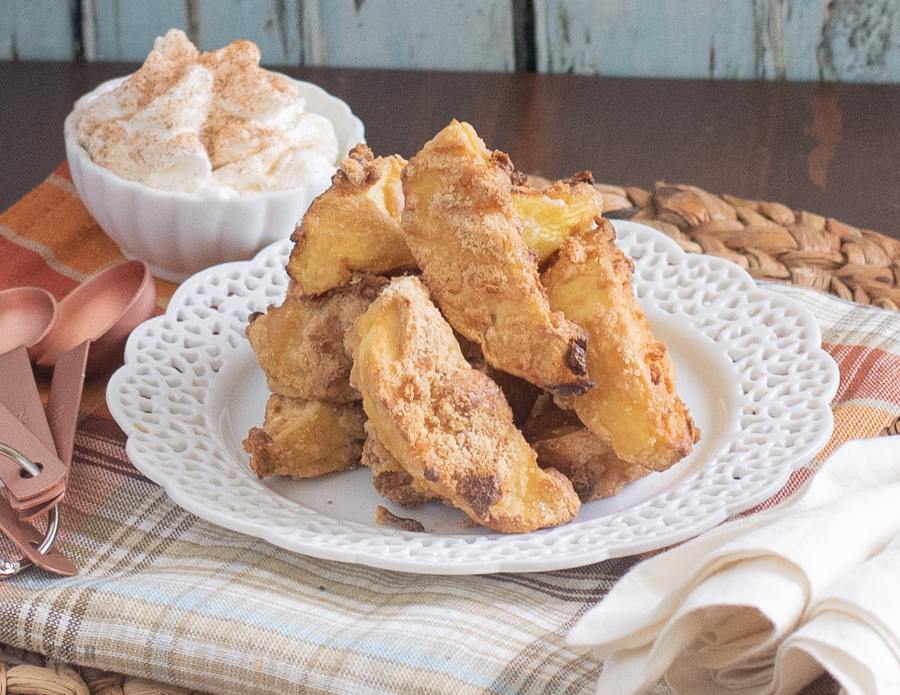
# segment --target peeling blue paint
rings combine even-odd
[[[0,22],[0,59],[72,59],[80,49],[87,60],[143,60],[156,38],[172,26],[185,29],[202,50],[212,50],[240,37],[259,44],[265,64],[511,71],[527,42],[529,61],[519,60],[543,71],[627,76],[891,82],[900,82],[900,4],[895,0],[563,0],[526,0],[533,12],[534,35],[515,38],[513,25],[516,0],[154,0],[150,13],[144,0],[4,0],[4,15]],[[80,19],[82,26],[73,26],[73,17]]]

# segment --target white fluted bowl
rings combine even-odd
[[[278,240],[289,237],[314,198],[328,188],[332,173],[289,190],[261,192],[229,197],[208,192],[192,193],[164,191],[122,178],[94,162],[75,137],[76,124],[84,108],[103,93],[113,90],[130,76],[125,76],[105,82],[83,97],[66,119],[64,129],[67,158],[76,190],[90,213],[127,258],[145,261],[157,278],[180,282],[202,269],[225,262],[250,259],[261,249]],[[344,158],[355,145],[364,141],[364,127],[346,103],[315,85],[292,79],[306,103],[306,110],[326,116],[332,123],[340,145],[340,157]]]

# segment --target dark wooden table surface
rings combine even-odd
[[[408,158],[453,118],[470,121],[489,147],[506,151],[520,170],[557,179],[588,168],[599,182],[648,188],[658,181],[693,184],[712,192],[775,201],[900,238],[900,86],[624,79],[557,75],[460,73],[312,68],[284,68],[287,74],[316,83],[347,101],[366,126],[367,141],[377,154],[398,153]],[[106,79],[133,71],[135,64],[0,61],[0,209],[5,209],[39,183],[64,159],[63,122],[75,99]]]

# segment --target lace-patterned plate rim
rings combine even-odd
[[[165,314],[141,325],[128,340],[125,363],[110,380],[106,399],[114,418],[128,436],[127,453],[140,472],[164,487],[176,504],[210,522],[312,557],[407,572],[457,574],[559,570],[657,549],[681,542],[765,501],[783,487],[792,472],[809,461],[824,447],[834,427],[830,404],[839,384],[836,363],[822,350],[820,333],[813,315],[793,299],[762,289],[738,266],[721,258],[687,253],[662,233],[634,222],[614,221],[620,248],[635,261],[634,288],[656,336],[665,342],[676,363],[679,392],[702,430],[702,438],[691,455],[671,469],[635,482],[614,498],[587,503],[571,524],[534,533],[505,535],[460,525],[462,513],[439,504],[416,510],[396,509],[375,494],[367,469],[310,481],[257,480],[240,445],[250,426],[260,425],[268,386],[243,334],[249,315],[281,301],[288,283],[284,268],[292,244],[287,240],[275,243],[249,261],[225,264],[200,272],[180,285]],[[376,504],[423,522],[429,533],[416,533],[374,523]]]

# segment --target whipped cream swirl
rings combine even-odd
[[[83,111],[76,125],[76,138],[95,162],[121,177],[162,190],[232,195],[294,188],[308,181],[332,176],[339,158],[339,145],[331,122],[323,116],[305,111],[305,102],[290,79],[259,67],[260,51],[252,41],[236,41],[216,51],[201,54],[181,30],[172,29],[156,41],[143,66],[117,88],[88,103],[76,102],[75,109]]]

